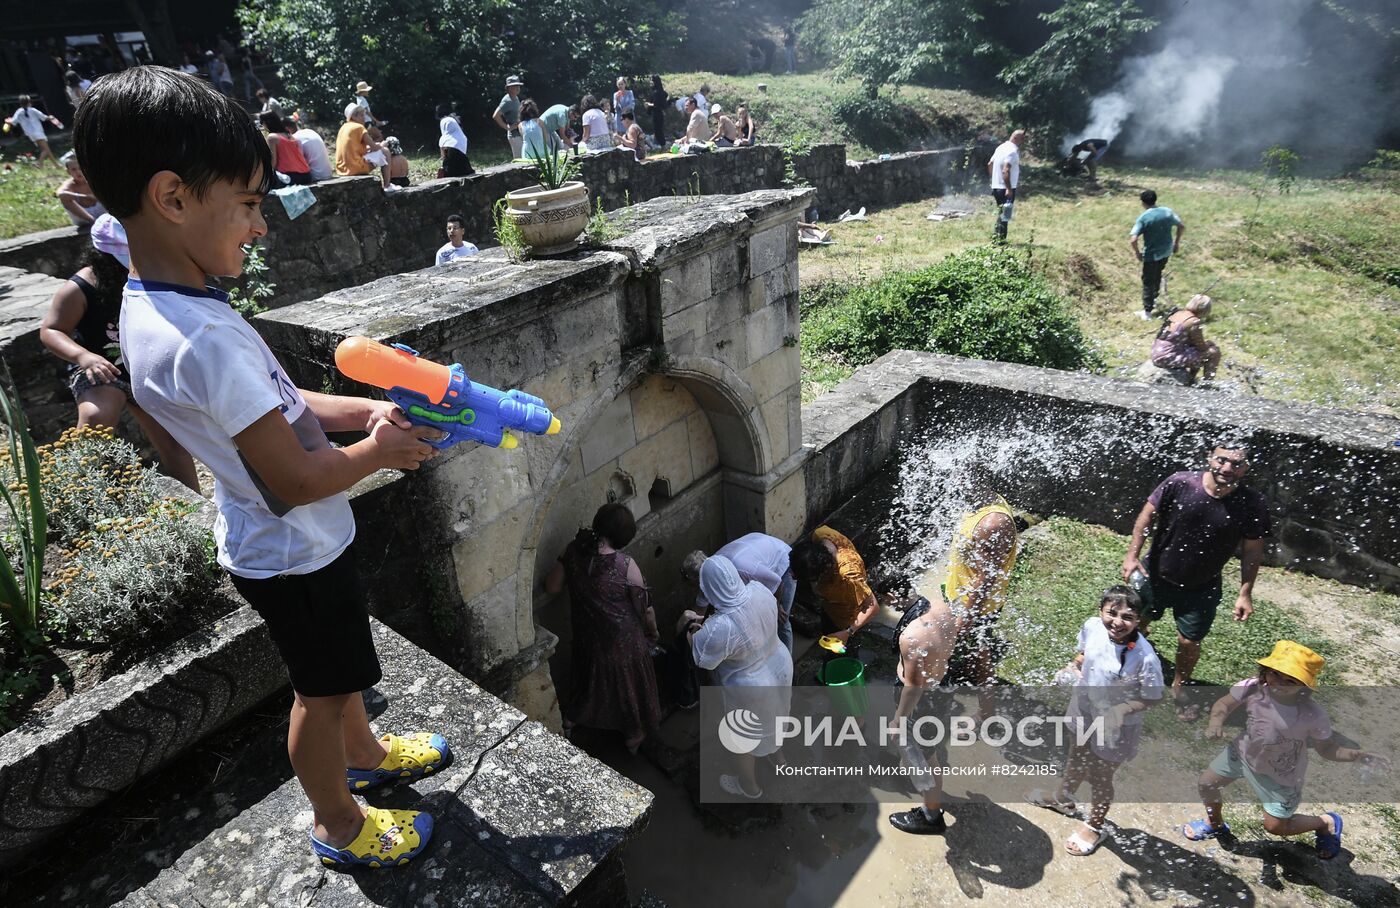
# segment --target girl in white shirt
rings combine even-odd
[[[588,151],[607,151],[613,148],[613,135],[606,116],[596,98],[592,94],[584,96],[581,101],[583,132],[583,142]]]
[[[1066,840],[1066,850],[1073,856],[1088,856],[1107,838],[1106,817],[1113,798],[1113,777],[1118,767],[1136,756],[1141,737],[1142,712],[1163,697],[1163,676],[1160,662],[1150,642],[1137,631],[1143,614],[1140,596],[1130,587],[1118,585],[1103,591],[1098,614],[1085,622],[1078,636],[1078,654],[1064,669],[1077,678],[1068,716],[1072,723],[1087,729],[1101,719],[1103,732],[1084,745],[1072,744],[1066,760],[1061,787],[1052,795],[1037,789],[1028,796],[1030,803],[1070,816],[1079,815],[1073,794],[1087,780],[1092,788],[1092,807],[1081,828]]]

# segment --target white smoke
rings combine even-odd
[[[1192,41],[1173,41],[1154,54],[1129,58],[1124,61],[1118,87],[1092,101],[1089,123],[1081,134],[1082,138],[1099,138],[1115,141],[1128,119],[1135,116],[1132,149],[1136,153],[1149,154],[1169,150],[1184,142],[1197,140],[1216,127],[1222,94],[1230,74],[1241,61],[1224,55],[1201,52]],[[1077,139],[1067,137],[1063,151],[1066,155]]]
[[[1322,0],[1194,0],[1174,6],[1148,38],[1155,49],[1123,60],[1114,86],[1093,100],[1085,129],[1066,138],[1064,151],[1083,138],[1119,139],[1114,152],[1131,155],[1209,150],[1219,164],[1223,155],[1237,152],[1257,156],[1257,149],[1276,142],[1297,146],[1322,145],[1326,136],[1346,135],[1364,143],[1376,132],[1366,113],[1384,107],[1379,98],[1368,98],[1372,71],[1385,61],[1368,59],[1343,43],[1337,30],[1316,33]]]

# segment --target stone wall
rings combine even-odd
[[[988,461],[1004,465],[999,474],[1008,497],[1018,506],[1039,514],[1056,514],[1101,524],[1125,534],[1155,483],[1175,470],[1202,467],[1207,446],[1225,432],[1244,433],[1256,447],[1249,483],[1269,497],[1274,523],[1268,562],[1363,586],[1400,590],[1400,419],[1171,387],[1151,387],[1118,379],[898,350],[857,371],[853,377],[803,409],[804,444],[814,452],[805,469],[808,513],[814,520],[828,514],[878,473],[921,456],[928,445],[945,447],[970,440]]]
[[[805,518],[801,447],[795,221],[812,192],[771,190],[738,197],[655,199],[616,216],[626,234],[603,247],[562,258],[511,264],[499,249],[448,265],[391,277],[263,314],[254,321],[301,387],[357,390],[328,366],[338,340],[355,333],[409,345],[438,362],[462,362],[473,379],[502,388],[517,387],[546,399],[564,424],[561,435],[527,439],[511,452],[466,443],[433,460],[418,475],[378,475],[355,496],[359,551],[377,616],[493,690],[508,695],[519,679],[536,670],[554,647],[555,635],[536,615],[550,605],[539,584],[569,538],[607,500],[625,501],[639,519],[638,537],[629,548],[665,603],[682,556],[692,547],[716,547],[727,535],[756,530],[795,535]]]
[[[262,208],[270,229],[262,243],[269,268],[268,279],[278,285],[274,303],[280,305],[312,299],[337,289],[424,267],[444,240],[442,225],[449,214],[463,215],[468,239],[483,247],[493,244],[491,209],[507,192],[534,184],[534,167],[519,163],[486,168],[469,177],[435,180],[385,194],[374,177],[337,178],[312,187],[318,202],[298,218],[290,221],[279,203],[271,199]],[[665,196],[729,194],[782,187],[786,170],[783,149],[773,144],[748,148],[719,149],[709,154],[652,158],[640,163],[624,152],[582,157],[580,178],[606,210]],[[987,156],[983,146],[892,155],[885,160],[847,162],[843,144],[820,145],[792,159],[796,176],[817,189],[816,205],[835,214],[844,206],[884,206],[936,195],[969,172],[978,173]],[[65,278],[80,267],[88,249],[86,234],[76,228],[62,228],[0,241],[0,266]]]
[[[437,180],[385,194],[372,177],[338,178],[313,187],[318,202],[293,221],[274,198],[262,206],[270,231],[260,244],[269,268],[266,278],[277,286],[272,303],[283,306],[427,266],[444,239],[442,226],[450,213],[464,216],[468,239],[485,248],[492,245],[491,207],[509,191],[533,184],[533,168],[525,164],[486,168],[471,177]],[[38,343],[37,326],[57,283],[44,281],[44,275],[63,281],[81,266],[89,249],[86,234],[71,227],[0,241],[0,357],[10,364],[22,400],[38,438],[49,441],[73,422],[72,402],[64,383],[66,368]],[[628,154],[616,153],[583,157],[581,174],[594,200],[610,211],[655,198],[707,196],[781,187],[785,174],[785,155],[779,146],[721,149],[709,154],[651,159],[639,164]],[[883,161],[847,162],[843,145],[821,145],[793,158],[794,172],[817,190],[812,205],[829,219],[843,209],[895,204],[937,194],[961,182],[985,162],[984,147],[894,155]],[[140,439],[133,420],[127,419],[127,438]]]

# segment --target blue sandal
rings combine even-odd
[[[1222,822],[1219,826],[1211,826],[1206,820],[1197,819],[1183,825],[1181,830],[1184,837],[1192,841],[1199,841],[1221,837],[1230,833],[1228,824]]]
[[[388,753],[379,766],[369,770],[347,769],[347,784],[352,792],[361,792],[386,783],[413,779],[438,771],[447,764],[451,756],[451,749],[442,734],[418,733],[407,737],[389,734],[384,737],[388,745]]]
[[[1335,826],[1336,833],[1328,833],[1321,830],[1316,833],[1316,850],[1321,860],[1330,860],[1336,857],[1341,851],[1341,840],[1343,825],[1342,817],[1337,812],[1329,812],[1325,814],[1333,819]]]

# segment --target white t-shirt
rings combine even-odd
[[[44,126],[48,118],[33,106],[16,109],[12,117],[14,123],[19,126],[26,136],[32,140],[47,140]]]
[[[1114,643],[1100,616],[1096,615],[1087,620],[1080,630],[1077,649],[1084,654],[1080,681],[1076,684],[1075,697],[1088,716],[1100,715],[1113,706],[1132,700],[1152,701],[1162,699],[1164,681],[1160,661],[1148,639],[1139,635],[1131,645]],[[1124,718],[1124,726],[1142,724],[1142,713],[1135,713]]]
[[[447,147],[454,148],[464,154],[468,153],[468,141],[460,125],[455,117],[448,115],[440,119],[440,130],[439,147]]]
[[[319,182],[330,179],[335,175],[324,140],[316,131],[309,128],[304,127],[294,132],[293,136],[301,147],[304,156],[309,166],[312,179]]]
[[[701,113],[708,117],[710,108],[709,103],[705,95],[698,91],[693,94],[693,96]]]
[[[480,251],[475,245],[465,241],[460,247],[454,247],[449,241],[437,251],[435,265],[442,265],[454,260],[468,257],[476,254]]]
[[[582,114],[582,122],[587,131],[590,138],[609,135],[611,132],[606,115],[599,108],[592,108]]]
[[[991,181],[990,185],[992,189],[1016,189],[1019,184],[1019,147],[1014,143],[1008,140],[997,147],[991,159]],[[1002,175],[1003,165],[1009,162],[1010,166],[1010,182],[1008,186]]]
[[[274,409],[280,409],[305,451],[319,450],[330,446],[322,427],[259,334],[229,306],[227,294],[212,288],[202,290],[133,278],[126,283],[119,325],[123,357],[130,373],[133,396],[181,445],[208,467],[215,477],[214,500],[219,512],[214,528],[219,565],[238,576],[254,579],[313,572],[333,562],[355,538],[355,524],[347,496],[341,493],[294,508],[276,498],[241,456],[232,438]]]
[[[365,110],[367,120],[372,122],[374,119],[368,98],[363,95],[357,95],[355,99],[355,104]]]

